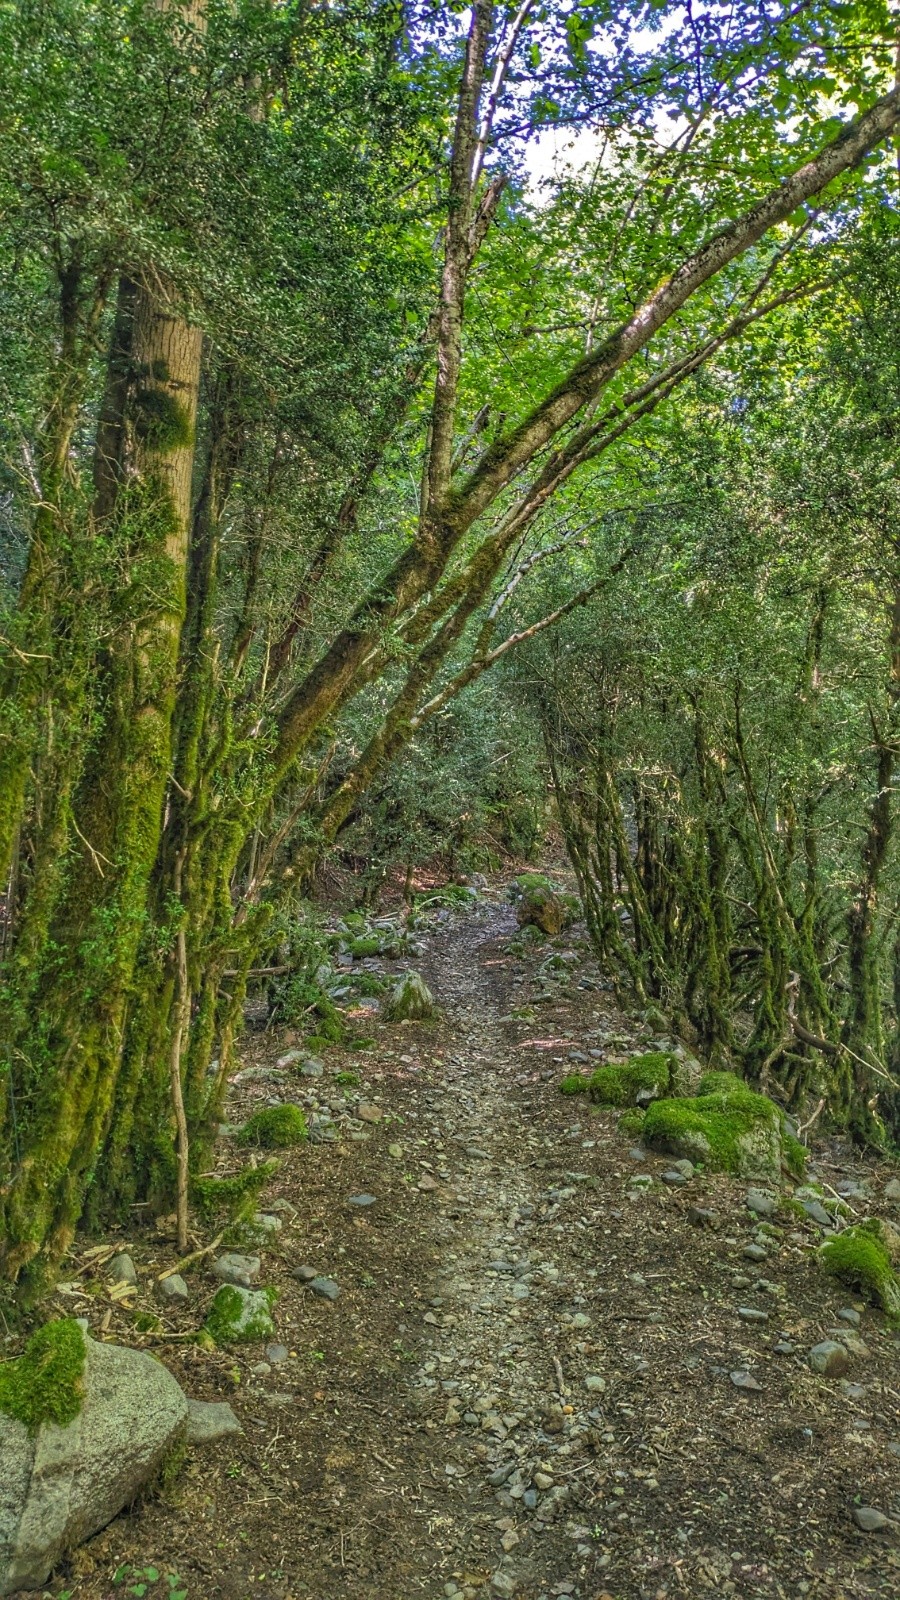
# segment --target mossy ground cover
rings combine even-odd
[[[244,1125],[238,1136],[241,1143],[269,1149],[279,1149],[293,1147],[305,1141],[308,1135],[306,1120],[303,1111],[295,1105],[288,1103],[273,1107],[266,1107],[253,1114]]]
[[[671,1089],[675,1058],[666,1052],[647,1052],[620,1063],[599,1067],[590,1075],[570,1074],[560,1083],[561,1092],[568,1095],[585,1094],[598,1104],[620,1107],[635,1106],[642,1091],[664,1097]]]
[[[79,1415],[83,1401],[84,1336],[77,1322],[71,1318],[47,1322],[33,1335],[21,1356],[0,1366],[0,1411],[17,1419],[33,1431],[46,1421],[66,1426]]]
[[[900,1282],[892,1267],[889,1251],[881,1236],[879,1223],[875,1221],[851,1227],[821,1246],[819,1256],[824,1270],[884,1309],[891,1317],[900,1317]]]

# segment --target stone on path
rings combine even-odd
[[[226,1402],[207,1402],[188,1399],[187,1404],[188,1409],[185,1436],[187,1443],[200,1445],[214,1443],[225,1437],[242,1434],[243,1430],[231,1406]]]
[[[754,1187],[747,1190],[746,1204],[753,1213],[761,1217],[769,1217],[775,1214],[778,1208],[777,1199],[767,1191]]]
[[[234,1252],[227,1252],[213,1262],[212,1273],[223,1282],[242,1287],[249,1288],[259,1273],[261,1264],[259,1256],[242,1254]]]
[[[334,1302],[340,1294],[340,1288],[336,1281],[327,1277],[316,1276],[307,1284],[311,1291],[318,1296]]]
[[[885,1528],[897,1526],[893,1519],[887,1516],[878,1509],[870,1507],[856,1507],[853,1513],[853,1518],[856,1524],[864,1532],[875,1532],[884,1530]]]
[[[126,1252],[122,1252],[114,1257],[110,1264],[110,1277],[114,1283],[124,1283],[136,1286],[138,1282],[136,1270],[131,1256]]]
[[[160,1298],[173,1302],[186,1302],[189,1298],[189,1292],[187,1284],[181,1274],[173,1273],[157,1280],[156,1291]]]
[[[850,1358],[844,1344],[831,1340],[824,1340],[813,1347],[809,1354],[809,1364],[814,1372],[827,1377],[841,1377],[850,1365]]]

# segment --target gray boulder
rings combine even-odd
[[[188,1410],[185,1395],[172,1375],[148,1353],[93,1342],[85,1333],[84,1399],[80,1413],[67,1427],[44,1422],[33,1435],[19,1420],[0,1414],[0,1596],[43,1587],[53,1568],[67,1552],[105,1526],[155,1475],[183,1434]]]

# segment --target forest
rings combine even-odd
[[[616,1104],[649,1129],[682,1057],[702,1064],[701,1096],[772,1108],[796,1180],[819,1140],[877,1188],[900,1152],[900,875],[894,795],[900,786],[900,54],[897,11],[887,0],[525,0],[512,5],[404,0],[14,0],[0,9],[0,1306],[14,1354],[99,1244],[172,1221],[170,1269],[237,1242],[279,1159],[233,1158],[231,1096],[259,1049],[298,1050],[351,1086],[366,1000],[385,992],[384,958],[412,957],[514,897],[513,958],[542,946],[539,987],[600,993],[669,1067]],[[567,1040],[560,1118],[604,1098],[572,1065],[617,1059],[615,1032],[598,1041],[520,1008],[522,1023]],[[406,981],[408,1037],[467,1012],[454,957]],[[440,1591],[360,1570],[271,1594],[404,1597]],[[718,1574],[718,1594],[896,1595],[896,1563],[850,1587],[784,1587]],[[896,1318],[897,1228],[874,1223],[878,1267],[844,1274]],[[616,1576],[556,1593],[613,1599],[674,1594],[665,1580]],[[499,1566],[485,1593],[539,1595]],[[252,1578],[189,1591],[244,1600]]]

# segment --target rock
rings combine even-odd
[[[402,1159],[404,1154],[404,1147],[400,1142],[388,1144],[387,1152],[390,1157],[395,1160]]]
[[[548,883],[537,882],[525,886],[517,908],[517,920],[520,927],[533,926],[553,937],[562,930],[566,919],[566,910],[563,902]]]
[[[261,1264],[259,1256],[244,1255],[236,1252],[227,1252],[213,1262],[212,1273],[222,1282],[248,1288],[259,1273]]]
[[[774,1352],[781,1355],[792,1355],[795,1351],[796,1347],[791,1341],[785,1340],[780,1340],[773,1345]]]
[[[853,1520],[862,1531],[869,1532],[881,1531],[886,1528],[896,1526],[894,1520],[875,1508],[869,1507],[856,1507],[853,1512]]]
[[[602,1376],[595,1374],[588,1374],[584,1380],[585,1388],[592,1393],[601,1393],[605,1392],[607,1386],[606,1381]]]
[[[831,1330],[837,1340],[842,1343],[850,1355],[857,1358],[864,1359],[870,1357],[870,1350],[862,1338],[851,1329],[839,1330]]]
[[[887,1200],[893,1202],[900,1202],[900,1180],[896,1179],[892,1179],[886,1186],[884,1193]]]
[[[339,1285],[331,1278],[318,1276],[309,1281],[308,1286],[313,1293],[334,1302],[340,1294]]]
[[[275,1331],[271,1311],[278,1294],[273,1290],[253,1290],[223,1283],[214,1298],[206,1319],[206,1330],[218,1345],[271,1338]]]
[[[672,1169],[663,1172],[661,1175],[661,1181],[671,1187],[678,1187],[685,1186],[689,1181],[682,1171],[676,1169]]]
[[[319,1276],[317,1269],[310,1266],[300,1266],[292,1270],[291,1275],[296,1279],[302,1283],[308,1284]]]
[[[839,1384],[839,1388],[846,1398],[858,1402],[864,1400],[866,1396],[866,1391],[865,1386],[842,1379]]]
[[[247,1226],[249,1232],[253,1239],[263,1243],[269,1242],[282,1230],[283,1224],[281,1218],[273,1214],[259,1212],[254,1214]]]
[[[361,1120],[370,1124],[377,1124],[382,1120],[384,1113],[382,1108],[376,1104],[365,1102],[361,1102],[356,1109],[356,1116]]]
[[[377,1203],[377,1197],[367,1193],[360,1193],[349,1197],[348,1203],[356,1207],[363,1209],[370,1207]]]
[[[744,1247],[741,1254],[747,1259],[757,1262],[761,1262],[768,1259],[768,1251],[764,1246],[751,1242]]]
[[[720,1217],[715,1211],[697,1206],[691,1206],[687,1214],[688,1222],[695,1226],[705,1227],[715,1230],[720,1226]]]
[[[751,1323],[766,1323],[769,1319],[769,1314],[762,1310],[750,1307],[738,1307],[738,1315],[741,1320]]]
[[[430,1020],[436,1015],[436,1008],[433,996],[421,976],[413,971],[405,975],[394,988],[382,1007],[382,1014],[385,1020],[392,1022]]]
[[[850,1364],[850,1358],[843,1344],[830,1340],[825,1340],[813,1347],[809,1354],[809,1364],[814,1372],[827,1377],[841,1377]]]
[[[493,1487],[498,1488],[505,1484],[512,1475],[516,1469],[516,1463],[512,1461],[504,1464],[497,1468],[488,1475],[488,1483]]]
[[[819,1200],[809,1200],[803,1202],[803,1209],[807,1217],[821,1227],[829,1229],[833,1228],[833,1220]]]
[[[685,1159],[673,1162],[673,1168],[683,1175],[686,1179],[690,1179],[695,1175],[696,1169],[692,1161]]]
[[[187,1404],[188,1410],[185,1436],[187,1443],[199,1445],[213,1443],[231,1435],[242,1434],[243,1430],[231,1406],[226,1402],[207,1402],[188,1399]]]
[[[266,1346],[266,1360],[273,1365],[278,1365],[283,1363],[289,1358],[290,1352],[287,1346],[279,1343],[274,1343]]]
[[[861,1319],[860,1313],[854,1308],[846,1307],[839,1310],[837,1314],[839,1320],[843,1321],[853,1327],[860,1327]]]
[[[438,1181],[431,1175],[426,1173],[421,1176],[417,1185],[418,1189],[423,1192],[435,1192],[439,1187]]]
[[[158,1279],[155,1286],[156,1292],[160,1298],[173,1302],[186,1302],[189,1298],[189,1292],[188,1287],[183,1277],[175,1272],[163,1278]]]
[[[320,1078],[324,1075],[325,1067],[324,1063],[318,1058],[314,1057],[310,1057],[305,1060],[300,1069],[301,1076],[310,1079],[316,1079]]]
[[[111,1260],[109,1270],[111,1279],[115,1283],[123,1283],[136,1286],[138,1282],[137,1274],[131,1256],[126,1252],[121,1252]]]
[[[25,1589],[41,1588],[62,1556],[105,1526],[151,1480],[182,1435],[189,1407],[179,1385],[162,1364],[146,1353],[110,1344],[97,1344],[84,1333],[85,1359],[83,1376],[84,1398],[80,1414],[66,1426],[45,1422],[33,1436],[17,1419],[0,1414],[0,1460],[2,1464],[2,1491],[0,1495],[0,1595],[10,1595]]]
[[[513,1577],[507,1572],[502,1569],[498,1569],[491,1578],[491,1586],[492,1592],[503,1600],[512,1600],[516,1593],[517,1586]]]
[[[746,1203],[751,1212],[762,1217],[769,1217],[775,1214],[778,1208],[777,1199],[766,1191],[756,1188],[751,1188],[747,1190]]]
[[[745,1370],[738,1370],[730,1372],[730,1377],[731,1381],[734,1386],[747,1391],[762,1392],[762,1387],[756,1379],[749,1373]]]

